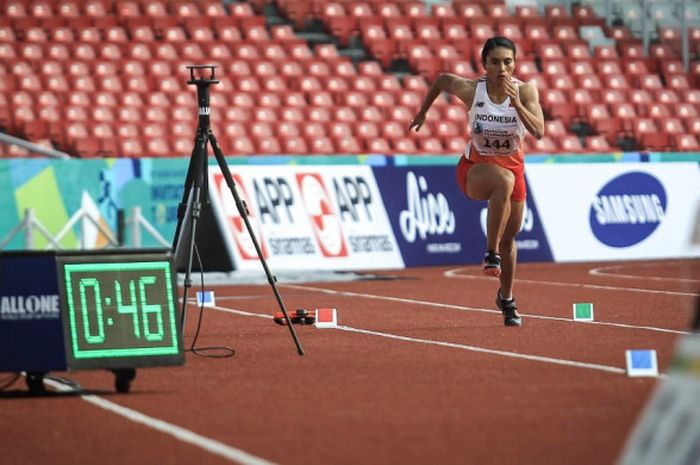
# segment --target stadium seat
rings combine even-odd
[[[301,125],[302,135],[307,138],[312,137],[323,137],[327,136],[326,129],[327,122],[315,122],[304,122]]]
[[[119,147],[120,156],[130,158],[139,158],[146,155],[144,151],[144,146],[140,138],[128,138],[121,141]]]
[[[322,123],[326,123],[332,120],[331,113],[328,107],[312,107],[308,109],[307,118],[308,121]],[[349,114],[346,107],[343,114]]]
[[[578,42],[569,42],[563,44],[564,51],[567,58],[572,61],[583,60],[590,60],[593,58],[590,52],[588,45]]]
[[[600,103],[591,103],[585,107],[584,112],[585,121],[598,133],[604,134],[609,140],[614,140],[620,131],[621,127],[620,121],[612,116],[609,111],[606,104]]]
[[[463,153],[467,144],[467,139],[463,136],[454,136],[450,137],[443,138],[443,143],[446,153],[461,154]]]
[[[467,31],[461,18],[454,18],[452,21],[446,18],[441,22],[442,26],[442,37],[449,40],[453,42],[466,42],[470,40]]]
[[[384,68],[388,68],[391,64],[397,52],[397,44],[395,39],[391,38],[387,38],[385,39],[373,39],[368,45],[369,52],[378,60],[381,62]]]
[[[610,106],[615,105],[619,105],[627,103],[634,103],[628,101],[628,95],[625,90],[612,88],[602,89],[600,92],[600,98],[606,103]]]
[[[691,85],[686,75],[682,74],[673,74],[675,75],[670,75],[666,77],[667,83],[667,87],[674,90],[682,92],[686,91],[691,89]]]
[[[560,44],[556,42],[539,41],[535,43],[535,52],[541,59],[546,60],[561,60],[565,58],[565,55],[562,48]]]
[[[696,152],[700,151],[700,144],[696,135],[692,134],[674,133],[671,137],[673,146],[676,150],[681,151],[689,151]]]
[[[358,154],[364,151],[360,142],[357,138],[352,136],[351,136],[334,139],[334,144],[338,153]]]
[[[307,138],[305,141],[308,153],[315,154],[332,154],[336,152],[336,149],[332,139],[328,137],[315,137],[311,138]],[[345,137],[351,137],[350,135]]]
[[[193,143],[191,138],[175,136],[170,138],[170,145],[172,149],[172,156],[186,156],[191,155],[193,147]]]
[[[443,113],[445,118],[445,119],[456,122],[463,125],[468,121],[467,116],[467,108],[462,104],[449,104],[445,106]]]
[[[422,41],[429,44],[435,42],[440,42],[443,38],[441,26],[442,22],[440,18],[435,16],[419,16],[417,17],[413,17],[411,22],[417,40]],[[393,24],[398,19],[394,18],[390,20]]]
[[[234,155],[250,155],[258,153],[258,150],[254,144],[253,140],[251,138],[243,136],[236,136],[227,138],[227,145],[229,148],[229,152]]]
[[[384,154],[390,154],[394,152],[394,151],[389,143],[386,139],[376,138],[378,139],[370,139],[365,141],[367,153]]]
[[[653,102],[645,106],[645,116],[659,120],[668,118],[672,117],[672,112],[670,108],[670,104],[659,102]]]
[[[302,123],[306,120],[306,116],[303,108],[293,107],[285,107],[280,110],[280,119],[283,121],[288,121],[296,123]],[[316,116],[312,116],[313,118],[318,117]],[[318,115],[319,113],[314,114]]]
[[[647,149],[649,148],[662,150],[664,147],[668,146],[669,140],[668,136],[659,132],[659,128],[652,118],[639,118],[634,121],[633,133],[642,148]]]
[[[619,59],[620,55],[615,45],[598,45],[593,48],[593,54],[594,58],[599,59],[607,60],[608,59]]]
[[[578,136],[570,134],[561,137],[556,139],[558,143],[558,147],[562,152],[579,153],[585,150]],[[555,140],[554,138],[551,139]]]
[[[591,135],[585,137],[585,149],[592,152],[608,152],[613,150],[613,148],[605,137],[601,135]]]
[[[554,153],[557,151],[557,147],[552,138],[546,135],[540,139],[536,139],[532,137],[526,137],[525,142],[527,152],[532,153]]]
[[[282,95],[282,104],[288,107],[293,107],[302,108],[307,106],[306,98],[302,92],[291,91]]]
[[[282,105],[282,101],[279,94],[274,92],[268,92],[264,91],[257,94],[256,99],[257,106],[262,107],[266,107],[277,108]]]
[[[446,153],[446,151],[441,140],[435,137],[427,137],[418,140],[418,150],[423,153],[432,154],[441,154]]]
[[[402,13],[397,3],[390,1],[382,1],[374,3],[374,12],[379,16],[383,18],[394,17],[398,17],[402,15]]]
[[[624,74],[614,74],[605,74],[602,76],[603,86],[600,90],[601,93],[606,87],[610,89],[623,90],[627,90],[630,88],[630,84]]]
[[[700,112],[699,108],[696,104],[685,102],[679,102],[671,105],[673,115],[684,120],[689,120],[693,119],[700,118]]]
[[[336,138],[343,136],[349,136],[353,135],[353,130],[349,123],[343,122],[334,121],[329,123],[328,122],[326,133],[328,136]]]
[[[388,37],[398,41],[409,41],[415,39],[414,31],[412,26],[411,19],[400,17],[398,18],[389,18],[385,20],[385,27]]]
[[[653,102],[652,94],[648,90],[644,89],[631,89],[627,91],[628,99],[635,105],[637,109],[637,113],[642,114],[646,114],[646,107]]]
[[[282,148],[279,142],[276,137],[268,136],[270,137],[264,137],[254,138],[256,150],[261,154],[277,154],[282,153]]]
[[[475,22],[469,24],[469,33],[472,38],[480,43],[482,43],[489,38],[495,35],[494,25],[489,23],[483,22]]]
[[[656,102],[668,105],[671,104],[675,104],[681,102],[677,92],[675,90],[666,88],[661,88],[653,91],[654,99],[655,97]]]
[[[149,138],[145,141],[145,145],[144,149],[145,151],[144,156],[157,157],[168,157],[173,155],[173,151],[168,137],[159,137],[155,138]]]
[[[305,139],[301,137],[297,136],[289,136],[291,137],[281,138],[281,153],[284,153],[296,155],[304,155],[309,153],[309,148]]]
[[[639,115],[637,113],[634,104],[623,102],[619,103],[613,103],[608,105],[611,115],[620,122],[620,130],[624,132],[631,132],[634,126],[634,122]]]
[[[377,123],[366,121],[360,121],[355,125],[354,130],[354,134],[360,138],[365,140],[377,138],[381,135]]]
[[[581,75],[577,76],[576,81],[579,88],[588,90],[593,96],[598,96],[603,88],[604,87],[600,77],[595,74],[593,75]]]
[[[569,93],[562,89],[554,88],[552,89],[546,89],[542,91],[540,99],[543,109],[548,117],[562,120],[566,126],[569,126],[573,119],[578,113],[577,107],[571,105],[571,102],[567,96]]]
[[[356,91],[368,93],[376,90],[376,85],[374,79],[368,76],[364,75],[359,75],[361,76],[356,76],[349,79],[351,89]]]
[[[677,134],[683,134],[686,132],[685,127],[681,119],[674,117],[671,117],[660,120],[656,120],[660,130],[665,133],[670,135]]]
[[[330,107],[334,106],[334,100],[330,92],[326,91],[315,91],[307,91],[307,95],[309,100],[309,104],[313,106],[320,107]]]

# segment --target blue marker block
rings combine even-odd
[[[213,291],[197,291],[196,295],[197,301],[197,306],[208,307],[215,307],[215,296]]]
[[[658,369],[656,351],[654,350],[626,350],[626,363],[628,376],[640,377],[645,376],[655,377],[658,376]]]

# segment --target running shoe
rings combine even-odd
[[[482,269],[483,273],[490,276],[499,277],[501,274],[501,256],[495,252],[489,251],[484,257],[482,264]]]
[[[499,289],[497,295],[496,304],[501,311],[504,317],[504,326],[522,326],[522,319],[517,310],[516,302],[514,298],[508,299],[504,299],[501,294]]]

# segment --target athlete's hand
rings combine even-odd
[[[425,113],[421,112],[419,112],[413,119],[410,124],[409,129],[409,133],[415,126],[415,131],[418,132],[418,131],[423,125],[425,123],[426,117]]]
[[[514,81],[511,79],[507,79],[505,82],[505,91],[507,95],[511,98],[511,103],[515,106],[521,103],[520,102],[519,93]]]

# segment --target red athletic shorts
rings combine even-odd
[[[526,197],[526,186],[524,174],[524,165],[521,165],[516,168],[508,168],[515,176],[515,184],[510,198],[514,201],[521,202],[525,201]],[[466,182],[469,169],[477,163],[467,159],[463,156],[461,156],[456,169],[456,175],[458,186],[467,197],[468,195],[466,189]]]

